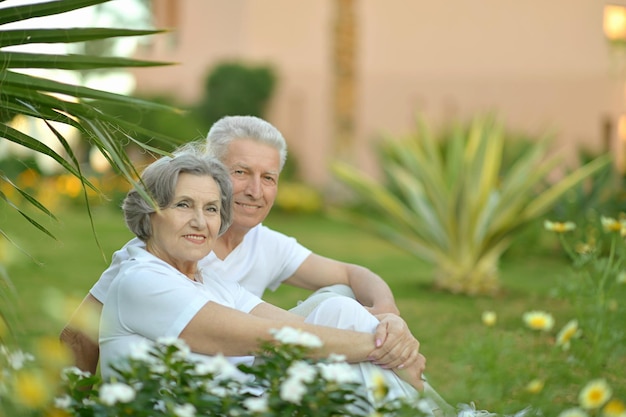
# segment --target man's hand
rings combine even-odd
[[[381,321],[375,332],[375,344],[376,348],[369,356],[370,360],[375,364],[379,365],[384,368],[393,369],[399,369],[408,368],[417,364],[422,360],[426,361],[423,356],[419,354],[419,342],[411,333],[405,321],[397,315],[391,314],[383,314],[376,317]]]

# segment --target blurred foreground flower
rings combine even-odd
[[[609,232],[621,232],[624,223],[613,218],[609,217],[602,216],[601,219],[601,223],[604,230],[604,231]]]
[[[529,328],[534,330],[549,331],[553,328],[554,324],[554,320],[552,316],[548,313],[541,311],[530,311],[523,314],[523,321]]]
[[[307,353],[321,345],[319,338],[298,329],[287,327],[273,332],[275,340],[280,342],[263,342],[260,347],[259,360],[250,366],[241,363],[237,369],[228,362],[239,374],[235,375],[231,372],[222,372],[226,360],[223,356],[207,357],[201,361],[188,354],[189,348],[180,339],[159,339],[156,343],[138,347],[132,357],[113,366],[117,374],[112,380],[102,381],[73,368],[64,373],[65,391],[55,402],[61,410],[75,416],[118,417],[122,415],[184,417],[202,416],[277,417],[283,416],[352,417],[367,415],[424,417],[432,415],[427,397],[392,399],[388,396],[389,389],[383,377],[366,387],[359,384],[354,368],[337,354],[327,359],[309,359]]]
[[[481,318],[484,325],[491,327],[495,325],[497,321],[497,316],[495,312],[491,311],[484,311],[482,314]]]
[[[553,222],[546,219],[544,223],[544,228],[549,231],[557,233],[563,233],[575,230],[576,228],[576,224],[570,221],[566,222]]]
[[[604,407],[602,411],[603,416],[608,417],[626,417],[626,405],[621,401],[617,399],[610,399]]]
[[[583,410],[579,408],[571,408],[561,412],[558,416],[559,417],[588,417],[588,414]]]
[[[533,380],[529,382],[526,386],[526,391],[533,394],[537,394],[541,392],[543,390],[545,383],[545,381],[541,379],[533,379]]]
[[[608,401],[612,394],[612,389],[604,379],[596,379],[589,382],[581,391],[579,395],[579,402],[582,408],[589,410],[598,408],[605,404]]]
[[[573,338],[581,337],[582,332],[578,326],[578,321],[574,319],[568,322],[559,332],[556,339],[556,345],[561,346],[563,350],[568,350],[570,347],[570,343]]]
[[[271,333],[278,342],[285,344],[305,347],[310,348],[318,348],[322,346],[322,342],[317,336],[292,327],[284,327]]]

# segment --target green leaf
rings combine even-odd
[[[2,31],[2,36],[0,39],[0,48],[8,46],[31,44],[54,43],[72,43],[121,37],[150,35],[167,32],[163,30],[141,30],[129,29],[107,28],[64,28],[62,29],[19,29]]]
[[[26,20],[37,17],[51,16],[103,3],[111,0],[60,0],[37,3],[32,3],[0,9],[0,25]]]
[[[69,54],[62,55],[44,54],[36,54],[20,52],[6,52],[0,51],[0,67],[7,68],[32,68],[51,69],[80,70],[104,68],[145,67],[172,65],[168,62],[148,61],[113,57],[99,57],[83,55]]]

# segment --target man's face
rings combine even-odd
[[[276,197],[280,165],[280,158],[278,150],[269,145],[250,139],[234,139],[229,146],[223,161],[230,173],[233,187],[233,226],[251,228],[259,224],[265,219],[274,203]]]

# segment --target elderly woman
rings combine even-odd
[[[319,337],[324,345],[313,353],[319,357],[333,353],[345,355],[348,362],[360,364],[365,384],[370,371],[380,369],[390,384],[393,396],[412,395],[423,386],[421,375],[425,365],[424,357],[403,369],[386,370],[368,362],[369,354],[376,348],[374,334],[378,320],[357,302],[348,298],[321,303],[306,319],[264,302],[236,283],[220,280],[209,270],[200,270],[197,263],[212,250],[215,240],[230,226],[232,191],[228,173],[221,163],[201,152],[188,149],[171,157],[164,157],[149,165],[142,174],[142,181],[157,207],[136,190],[130,191],[122,204],[127,226],[137,237],[145,242],[145,248],[129,247],[130,258],[123,262],[104,303],[100,328],[100,349],[103,378],[113,376],[111,365],[117,360],[130,354],[134,343],[165,337],[179,337],[189,345],[196,358],[222,353],[235,363],[252,360],[251,354],[259,349],[260,341],[272,339],[271,330],[287,326],[295,326]]]

